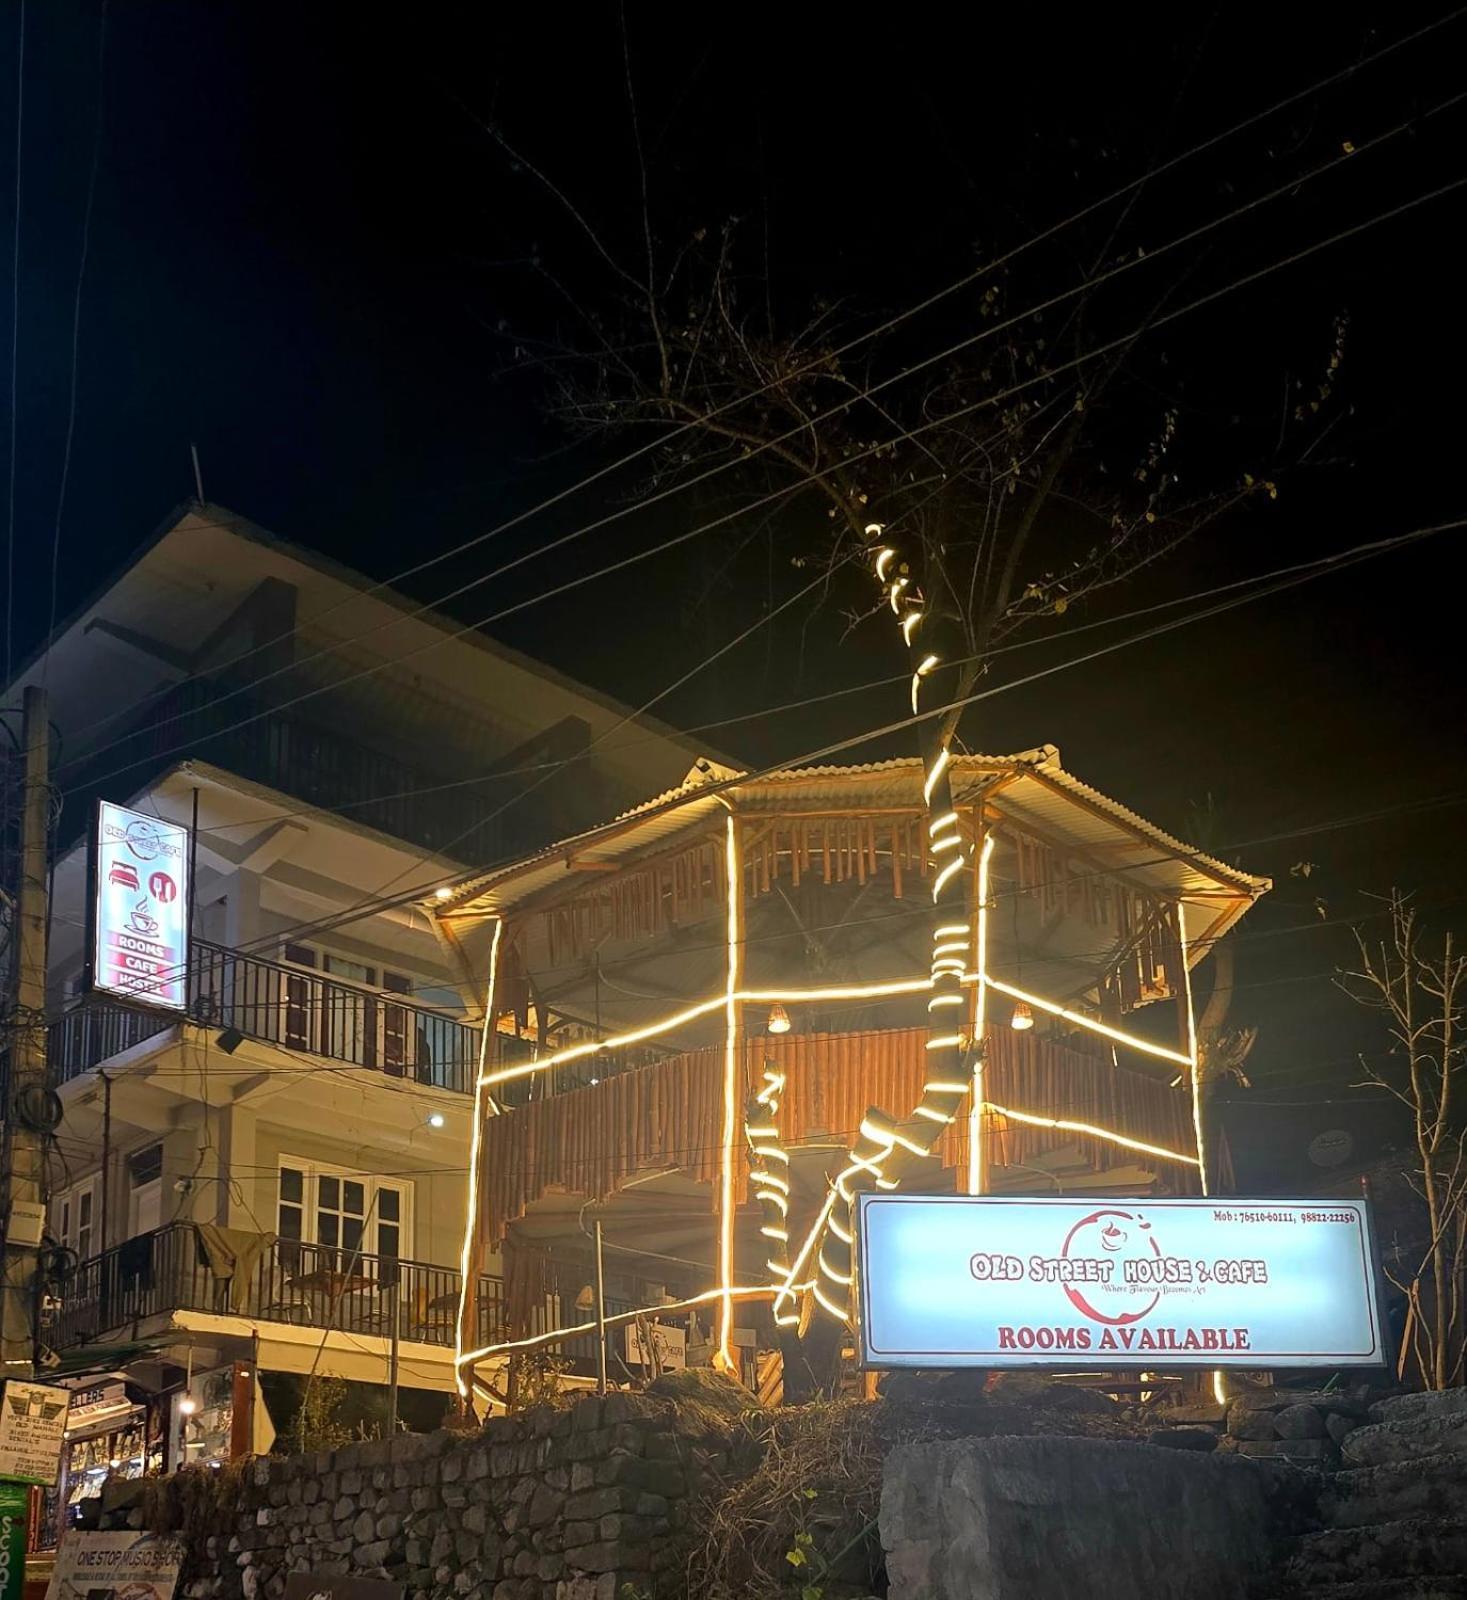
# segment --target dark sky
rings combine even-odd
[[[532,179],[511,167],[472,117],[491,117],[621,245],[639,217],[617,7],[361,7],[112,0],[99,79],[97,0],[32,0],[26,12],[15,477],[17,657],[44,635],[68,398],[77,269],[100,95],[101,129],[77,360],[76,433],[60,543],[63,616],[193,488],[188,444],[198,443],[208,497],[381,578],[495,524],[603,459],[565,443],[539,419],[534,381],[507,374],[500,322],[534,321],[546,302],[526,257],[570,249]],[[1222,6],[1208,15],[1141,6],[957,23],[958,7],[915,4],[875,14],[834,7],[669,8],[628,5],[626,23],[654,191],[671,213],[753,216],[790,296],[823,291],[894,311],[972,265],[977,250],[1043,225],[1171,154],[1444,14],[1435,7]],[[1213,796],[1219,849],[1364,813],[1386,813],[1370,825],[1225,851],[1279,882],[1244,934],[1239,1014],[1264,1024],[1259,1074],[1275,1083],[1339,1082],[1364,1034],[1326,982],[1362,893],[1401,883],[1444,917],[1467,923],[1461,806],[1404,814],[1401,808],[1465,792],[1456,537],[1449,535],[988,702],[964,732],[974,747],[1000,751],[1055,741],[1072,771],[1183,833],[1190,804]],[[1122,610],[1461,514],[1463,323],[1457,238],[1467,220],[1462,190],[1234,297],[1177,336],[1178,357],[1198,370],[1189,420],[1223,450],[1235,407],[1259,406],[1254,379],[1317,366],[1337,312],[1351,317],[1337,426],[1305,471],[1115,603]],[[783,553],[759,538],[713,580],[745,534],[737,528],[504,622],[503,638],[636,703],[797,585]],[[1223,146],[1136,207],[1136,237],[1156,240],[1457,92],[1467,20]],[[1201,281],[1215,283],[1467,173],[1456,108],[1263,215],[1209,254]],[[900,670],[884,639],[841,641],[837,617],[796,613],[659,709],[688,726]],[[691,502],[637,518],[469,596],[458,614],[473,619],[690,525],[710,508]],[[711,739],[750,760],[780,759],[901,713],[901,688],[723,728]],[[425,600],[594,516],[636,489],[620,479],[408,585]],[[19,5],[0,7],[0,238],[9,243]],[[1016,657],[994,680],[1071,652],[1063,641]],[[916,350],[953,334],[943,315],[912,333]]]

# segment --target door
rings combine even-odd
[[[162,1226],[163,1188],[163,1147],[161,1142],[144,1148],[128,1158],[128,1236],[132,1237],[155,1230]]]

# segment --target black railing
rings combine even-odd
[[[188,1310],[339,1331],[351,1335],[390,1335],[394,1311],[401,1339],[449,1347],[453,1346],[461,1277],[456,1269],[284,1240],[273,1241],[241,1274],[223,1278],[213,1269],[193,1224],[174,1224],[134,1238],[82,1263],[66,1284],[44,1338],[58,1352],[103,1339],[170,1312]],[[478,1340],[486,1345],[504,1337],[504,1288],[499,1278],[480,1278]]]
[[[405,999],[347,984],[318,974],[195,939],[190,950],[189,1019],[275,1045],[462,1093],[473,1093],[479,1058],[481,1029]],[[179,1018],[108,1002],[90,1001],[67,1012],[50,1026],[49,1055],[54,1082],[66,1082],[167,1029]]]
[[[487,776],[482,784],[448,785],[440,776],[403,763],[329,730],[273,708],[265,701],[244,693],[222,698],[228,684],[204,679],[187,681],[150,706],[146,721],[79,774],[70,789],[81,792],[121,771],[129,791],[188,754],[392,836],[469,861],[493,861],[504,853],[505,840],[496,812],[512,791],[513,778]],[[90,817],[90,806],[67,803],[68,816]]]

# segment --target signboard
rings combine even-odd
[[[46,1600],[172,1600],[183,1555],[182,1542],[172,1538],[136,1532],[90,1532],[68,1529],[62,1539],[46,1594]]]
[[[685,1328],[638,1322],[626,1324],[626,1361],[629,1366],[643,1366],[655,1363],[663,1370],[680,1369],[686,1367],[687,1335]],[[652,1352],[647,1351],[647,1341],[652,1345]],[[644,1341],[644,1330],[649,1340]]]
[[[333,1573],[317,1573],[293,1571],[286,1576],[285,1600],[404,1600],[405,1584]]]
[[[27,1484],[15,1482],[0,1482],[0,1600],[22,1600],[25,1580],[30,1490]]]
[[[187,957],[190,853],[188,829],[104,801],[99,804],[94,863],[92,988],[181,1012],[187,1006]]]
[[[1095,1200],[863,1195],[858,1208],[862,1356],[871,1367],[1222,1368],[1381,1366],[1386,1360],[1368,1210],[1364,1202],[1169,1199],[1105,1202]]]
[[[71,1392],[67,1389],[12,1379],[6,1381],[0,1407],[0,1478],[54,1487],[58,1480],[61,1451],[67,1426]]]

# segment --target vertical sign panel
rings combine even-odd
[[[0,1480],[0,1600],[23,1600],[29,1512],[29,1487],[23,1483]]]
[[[92,988],[181,1012],[187,1005],[188,911],[190,902],[188,829],[101,801],[95,842]]]

